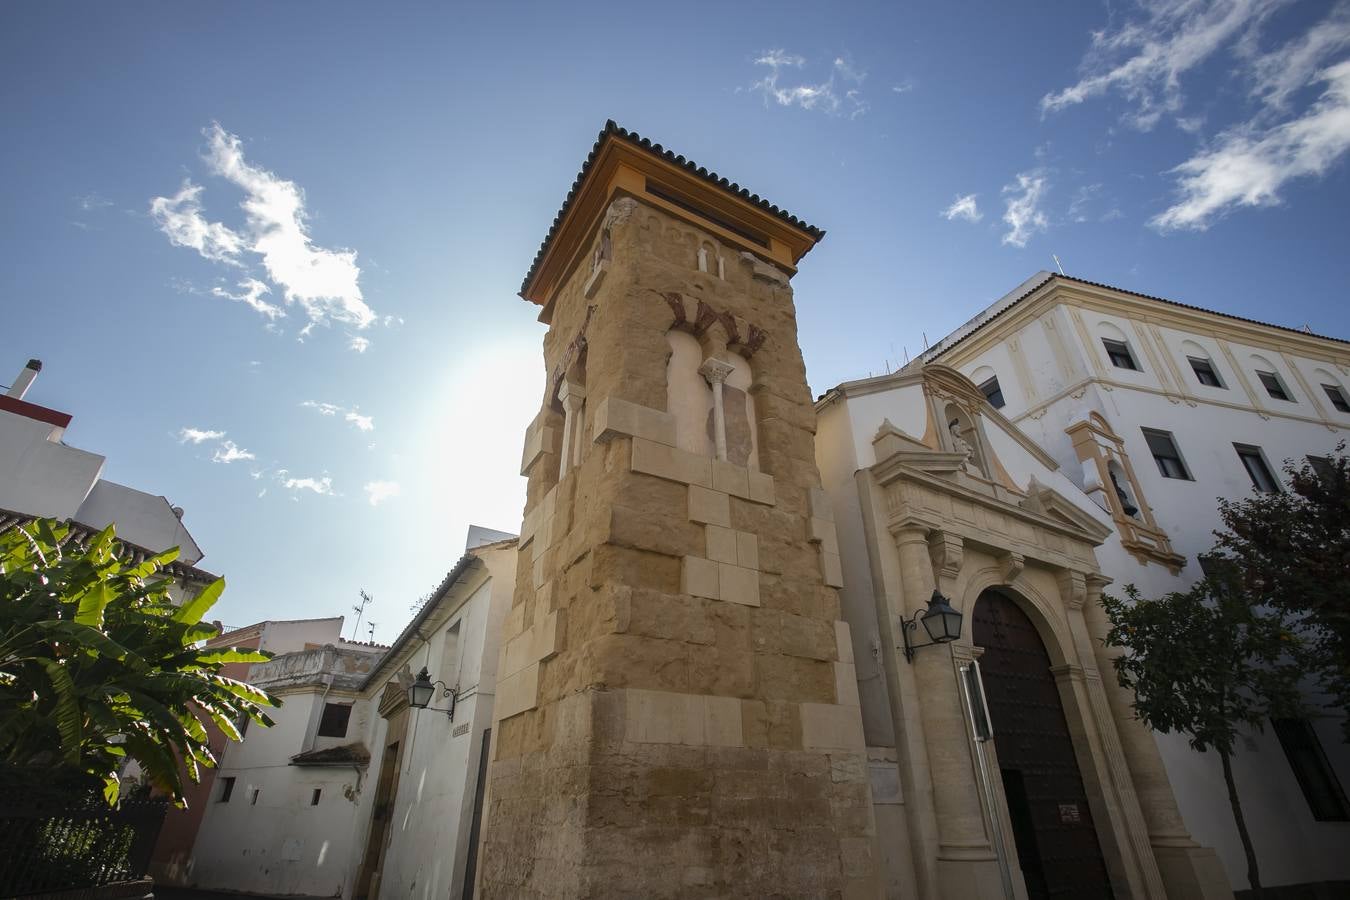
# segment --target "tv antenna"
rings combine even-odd
[[[352,606],[357,615],[353,631],[354,639],[359,635],[359,629],[362,616],[366,607],[373,602],[373,598],[364,590],[360,590],[359,593],[361,600],[360,604]]]
[[[1063,276],[1065,275],[1061,262],[1056,254],[1052,253],[1052,257],[1055,262],[1060,275]]]

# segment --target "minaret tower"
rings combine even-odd
[[[521,297],[541,307],[547,382],[539,413],[527,431],[522,466],[528,488],[514,601],[503,627],[480,878],[483,897],[878,897],[874,817],[850,640],[839,614],[840,559],[815,460],[815,417],[798,342],[790,276],[823,232],[705,169],[609,122],[599,136],[523,283]]]

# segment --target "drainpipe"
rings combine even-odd
[[[968,720],[974,740],[980,779],[989,813],[994,849],[998,860],[1004,893],[1006,900],[1015,900],[1013,881],[1001,820],[998,814],[997,796],[992,783],[986,745],[992,737],[992,723],[986,703],[978,661],[972,660],[959,664],[961,689],[964,696]]]

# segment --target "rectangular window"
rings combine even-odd
[[[348,724],[352,707],[348,704],[326,703],[318,728],[318,736],[342,738],[347,736]]]
[[[1265,372],[1257,370],[1257,374],[1261,382],[1271,397],[1276,399],[1292,402],[1292,399],[1277,374],[1270,372]]]
[[[979,389],[994,408],[999,409],[1005,407],[1005,402],[997,376],[991,378],[979,385]]]
[[[1292,770],[1316,821],[1350,821],[1350,805],[1334,772],[1331,768],[1311,723],[1303,719],[1275,719],[1272,724]]]
[[[1182,459],[1171,432],[1149,429],[1142,429],[1148,446],[1163,477],[1176,479],[1191,480],[1191,477]]]
[[[1136,362],[1127,343],[1103,337],[1103,344],[1114,367],[1138,371],[1139,367]]]
[[[222,785],[218,799],[219,803],[229,803],[235,784],[235,777],[231,776],[227,776],[220,779]]]
[[[1308,455],[1306,458],[1309,464],[1318,478],[1324,481],[1332,481],[1335,477],[1335,468],[1330,457]]]
[[[1343,391],[1337,386],[1333,385],[1323,384],[1322,386],[1330,401],[1335,409],[1341,412],[1350,413],[1350,405]]]
[[[1278,482],[1266,462],[1263,454],[1259,447],[1248,445],[1234,444],[1235,449],[1239,456],[1255,488],[1259,491],[1267,493],[1277,493],[1281,490]]]
[[[250,802],[250,806],[256,806],[258,802],[260,795],[260,788],[253,788],[251,793]]]
[[[1210,360],[1196,357],[1188,357],[1189,362],[1200,384],[1213,387],[1224,388],[1225,386],[1220,379]]]
[[[311,797],[311,806],[315,806],[319,805],[321,794],[321,788],[314,788]]]

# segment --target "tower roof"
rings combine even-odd
[[[826,233],[747,189],[609,120],[600,132],[526,274],[520,290],[520,297],[545,307],[582,252],[613,195],[619,192],[638,197],[681,218],[692,219],[724,240],[795,272],[796,263]]]

